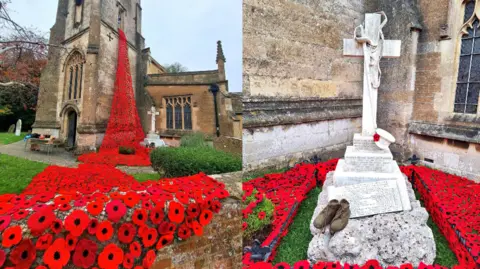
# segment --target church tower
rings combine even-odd
[[[114,87],[118,48],[118,28],[122,29],[126,35],[129,48],[129,59],[133,85],[136,95],[144,99],[144,95],[139,95],[143,90],[142,53],[145,41],[141,34],[141,0],[59,0],[55,25],[51,28],[50,43],[55,46],[49,46],[48,63],[43,72],[41,78],[36,118],[32,131],[41,134],[49,134],[64,140],[67,148],[75,148],[78,153],[95,150],[101,144],[109,117]]]

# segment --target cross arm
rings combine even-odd
[[[364,56],[363,47],[361,43],[359,43],[354,39],[343,39],[343,49],[344,47],[343,55],[345,56],[360,57]],[[401,45],[401,40],[384,40],[382,57],[387,58],[396,58],[400,57]]]

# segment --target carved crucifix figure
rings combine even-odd
[[[362,128],[362,136],[370,136],[374,134],[377,128],[376,114],[377,112],[377,91],[380,85],[381,71],[379,65],[381,57],[392,58],[400,57],[401,40],[385,40],[383,34],[382,29],[387,21],[386,15],[383,11],[378,13],[369,13],[365,14],[365,20],[364,24],[357,27],[354,33],[354,39],[344,39],[344,56],[364,57],[363,95]],[[384,18],[382,22],[382,15]]]
[[[150,133],[153,134],[155,133],[156,119],[156,115],[159,115],[159,112],[157,112],[154,106],[152,106],[150,111],[146,112],[149,114],[147,115],[151,115],[151,128]]]

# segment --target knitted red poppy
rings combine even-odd
[[[209,210],[203,210],[200,215],[199,219],[199,223],[203,226],[204,226],[210,223],[210,222],[213,217],[213,213]]]
[[[187,210],[186,212],[188,217],[196,218],[200,213],[200,206],[196,203],[192,203],[188,205]]]
[[[72,234],[68,234],[66,237],[66,242],[65,246],[68,251],[73,251],[75,248],[78,241],[78,237],[73,236]]]
[[[130,223],[123,223],[118,230],[117,236],[120,242],[123,243],[127,244],[132,242],[136,234],[136,229],[134,225]]]
[[[31,240],[29,239],[25,239],[27,240],[22,240],[18,245],[13,248],[10,254],[10,260],[16,267],[17,268],[30,268],[36,257],[36,251],[34,246]]]
[[[141,234],[143,246],[147,248],[150,247],[154,245],[157,239],[158,234],[156,229],[154,228],[147,228],[147,229],[142,235]]]
[[[150,268],[153,264],[155,260],[156,257],[155,252],[154,250],[149,250],[146,254],[145,258],[143,260],[142,264],[144,268]]]
[[[184,215],[184,208],[180,203],[173,201],[169,202],[168,217],[172,222],[176,223],[180,224],[179,223],[183,222],[185,216]]]
[[[81,210],[75,210],[71,213],[65,219],[65,229],[70,232],[73,236],[80,236],[88,226],[90,222],[89,216],[83,211]]]
[[[65,247],[65,241],[63,238],[59,238],[54,241],[54,242],[45,252],[43,258],[44,263],[50,267],[51,268],[61,268],[67,264],[70,259],[70,253]]]
[[[46,229],[50,227],[50,226],[56,218],[55,215],[50,208],[46,208],[42,210],[37,212],[36,212],[30,216],[30,217],[27,222],[27,224],[32,234],[37,235],[42,234]]]
[[[49,233],[46,233],[38,238],[35,245],[36,249],[41,250],[45,250],[52,244],[53,240],[53,235]]]
[[[9,225],[11,221],[11,216],[7,215],[3,215],[5,216],[0,216],[0,232],[1,232],[6,229]]]
[[[99,223],[96,232],[96,237],[99,241],[103,242],[108,240],[112,237],[113,233],[113,229],[112,225],[110,221],[104,221]]]
[[[21,241],[22,237],[22,230],[20,226],[16,225],[14,226],[10,226],[9,228],[5,229],[2,235],[2,246],[8,248],[9,248],[17,244]]]
[[[186,224],[183,224],[179,226],[178,233],[178,237],[183,240],[184,240],[188,239],[191,235],[191,231],[189,227],[188,228]]]
[[[173,234],[175,231],[177,226],[173,223],[171,223],[167,221],[163,221],[158,227],[158,232],[163,235],[168,234]]]
[[[92,216],[96,216],[100,214],[103,210],[103,205],[99,202],[92,202],[87,205],[87,209],[88,213],[92,215]]]
[[[173,242],[174,238],[175,237],[171,234],[165,234],[167,235],[162,235],[159,239],[156,245],[156,249],[159,250],[172,242]]]
[[[135,206],[139,201],[140,199],[136,193],[132,192],[128,192],[128,193],[124,195],[123,200],[126,205],[131,208]]]
[[[131,254],[133,253],[128,253],[124,255],[123,266],[125,268],[129,269],[133,268],[135,257]]]
[[[139,226],[143,226],[147,220],[148,215],[146,210],[144,209],[136,209],[133,214],[132,217],[132,222],[137,225]]]
[[[141,251],[141,248],[140,243],[136,241],[135,241],[129,245],[129,250],[132,255],[136,258],[140,257],[142,249]]]
[[[164,215],[164,208],[158,205],[150,211],[150,219],[152,223],[157,225],[161,223],[163,220],[165,216]]]
[[[119,221],[126,214],[127,210],[126,206],[119,200],[114,200],[106,205],[106,209],[105,209],[109,220],[115,223]]]
[[[13,219],[18,221],[23,219],[27,217],[29,213],[30,212],[23,209],[22,209],[20,210],[19,210],[15,213],[14,213],[12,217]]]
[[[95,235],[97,230],[98,224],[98,220],[96,219],[91,219],[91,220],[87,229],[88,233],[91,235]]]
[[[73,262],[74,265],[81,268],[89,268],[93,266],[95,262],[97,257],[96,252],[97,254],[97,244],[94,242],[90,240],[86,239],[80,239],[76,245],[72,258]]]
[[[50,227],[51,230],[56,234],[60,233],[63,229],[63,224],[61,220],[56,219],[56,220],[53,221]]]
[[[99,267],[104,269],[117,268],[123,262],[124,256],[123,250],[114,244],[108,244],[99,255],[98,258],[98,263]]]

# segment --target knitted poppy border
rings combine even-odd
[[[62,268],[68,265],[73,265],[78,268],[142,268],[149,268],[155,260],[157,251],[176,240],[186,240],[193,235],[201,236],[206,225],[210,223],[214,213],[218,213],[221,208],[221,200],[229,196],[224,184],[202,173],[192,176],[139,183],[131,176],[111,166],[82,164],[77,168],[50,166],[33,178],[28,187],[19,195],[12,194],[0,195],[0,268]]]
[[[476,183],[464,178],[424,167],[412,166],[399,167],[407,176],[421,196],[426,208],[433,220],[447,240],[452,250],[456,255],[459,261],[458,265],[451,267],[456,269],[463,268],[471,269],[480,267],[480,206],[478,194],[480,190],[480,184]],[[280,263],[274,266],[270,263],[275,256],[275,250],[283,236],[288,233],[288,229],[280,230],[277,224],[268,238],[262,243],[262,247],[271,246],[272,253],[265,261],[257,262],[252,261],[250,253],[246,253],[243,258],[244,268],[288,268],[303,269],[312,268],[316,269],[337,268],[383,268],[374,260],[369,261],[364,265],[352,265],[346,264],[342,266],[339,262],[322,262],[312,265],[307,261],[300,261],[291,266],[286,263]],[[271,183],[283,177],[280,173],[248,181],[245,185],[244,190],[247,195],[254,187],[266,193],[279,189],[280,183]],[[295,167],[290,173],[297,171],[297,180],[300,176],[304,176],[304,187],[299,189],[293,189],[292,193],[300,195],[299,203],[313,187],[309,186],[311,182],[311,175],[298,173],[298,171],[311,171],[306,167],[311,167],[311,164],[303,164]],[[334,170],[338,159],[323,163],[316,164],[313,173],[317,174],[317,185],[322,186],[327,173]],[[283,221],[283,227],[288,227],[296,213],[297,205],[288,200],[283,203],[289,205],[291,210],[286,219],[278,218]],[[448,268],[438,265],[426,265],[422,263],[414,268],[424,269],[436,268]],[[402,269],[413,268],[413,264],[405,264],[398,267],[391,266],[387,269],[398,268]],[[286,185],[285,189],[290,189],[292,185]],[[248,215],[248,212],[244,212],[244,217]],[[279,210],[283,209],[281,204]],[[274,245],[270,244],[274,241]]]
[[[256,201],[252,202],[242,211],[244,219],[247,219],[249,215],[253,212],[253,208],[261,201],[264,195],[273,202],[275,206],[272,223],[272,230],[266,239],[262,242],[261,247],[270,249],[268,254],[263,259],[271,262],[275,258],[276,250],[282,239],[288,232],[288,228],[293,220],[298,210],[298,206],[306,197],[309,192],[317,185],[322,185],[328,172],[335,170],[338,159],[333,159],[326,162],[314,164],[298,164],[290,170],[284,173],[268,174],[263,177],[254,179],[243,183],[243,189],[244,193],[242,198],[244,202],[247,197],[251,195],[254,189],[257,189]],[[251,252],[243,254],[243,264],[247,266],[253,264]],[[244,221],[243,228],[246,227]]]

